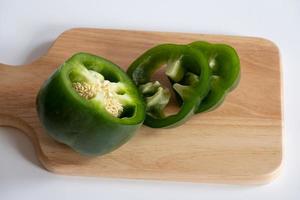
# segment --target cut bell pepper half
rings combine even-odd
[[[79,153],[87,155],[100,155],[105,154],[119,147],[131,138],[135,132],[143,123],[145,116],[145,106],[142,98],[138,90],[132,81],[125,72],[116,65],[106,59],[86,53],[76,53],[56,70],[44,84],[37,95],[37,109],[38,115],[47,133],[56,140],[69,146]]]

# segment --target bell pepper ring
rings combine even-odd
[[[207,94],[210,88],[211,68],[209,68],[207,60],[203,54],[199,51],[186,45],[166,44],[161,44],[150,49],[135,60],[130,66],[127,71],[128,74],[139,88],[146,102],[146,118],[144,122],[145,125],[155,128],[167,128],[180,125],[187,120],[190,116],[194,114],[202,100]],[[151,78],[154,72],[166,65],[165,75],[168,77],[172,85],[172,89],[175,93],[179,103],[180,109],[176,114],[166,115],[164,110],[170,99],[170,91],[162,86],[158,81],[152,81]]]
[[[37,96],[37,113],[47,133],[56,140],[69,146],[79,153],[86,155],[102,155],[110,152],[119,147],[130,139],[138,128],[142,125],[145,117],[145,106],[142,98],[138,90],[132,81],[125,72],[116,65],[106,59],[86,53],[77,53],[70,58],[56,70],[50,78],[44,83]]]
[[[240,78],[240,62],[239,57],[235,49],[228,45],[224,44],[212,44],[207,42],[201,41],[196,41],[188,45],[202,52],[205,56],[208,61],[209,66],[212,70],[212,74],[211,85],[209,92],[205,98],[201,102],[195,112],[195,113],[199,113],[213,110],[220,106],[224,100],[227,94],[231,91],[238,85]]]

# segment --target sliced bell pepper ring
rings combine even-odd
[[[146,102],[146,118],[144,124],[153,128],[168,127],[173,127],[182,124],[191,115],[195,113],[195,109],[197,109],[198,105],[208,92],[210,88],[211,70],[206,59],[203,54],[199,51],[186,45],[162,44],[148,50],[133,62],[129,67],[127,72],[139,88]],[[153,73],[166,64],[166,68],[165,73],[168,77],[179,100],[180,110],[175,114],[166,116],[164,109],[169,101],[171,96],[169,91],[167,88],[163,88],[158,81],[153,82],[151,78],[152,78]]]
[[[60,66],[49,79],[45,82],[37,96],[37,111],[40,119],[48,134],[58,141],[68,145],[78,152],[87,155],[101,155],[110,152],[123,144],[131,138],[136,130],[142,125],[145,117],[145,106],[137,88],[125,72],[117,66],[106,59],[93,55],[85,53],[77,53]]]
[[[202,101],[197,108],[195,112],[198,113],[212,110],[216,108],[221,105],[224,100],[227,93],[234,89],[237,85],[239,81],[240,77],[240,64],[239,57],[234,48],[228,45],[222,44],[212,44],[207,42],[201,41],[197,41],[188,45],[201,51],[205,56],[208,60],[209,66],[212,70],[211,88],[207,95]]]

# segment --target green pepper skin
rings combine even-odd
[[[105,59],[97,56],[85,53],[78,53],[73,56],[58,68],[50,78],[44,83],[37,96],[37,113],[47,133],[56,140],[69,146],[79,153],[86,155],[102,155],[110,152],[119,147],[130,139],[138,128],[142,125],[145,117],[145,107],[143,100],[134,84],[124,71],[116,65]],[[131,95],[133,102],[132,107],[128,107],[127,112],[128,117],[117,118],[111,115],[102,107],[96,103],[85,99],[78,95],[72,87],[70,76],[71,72],[80,72],[83,68],[92,69],[102,74],[107,79],[111,81],[120,81],[126,85],[125,92]]]
[[[201,41],[197,41],[188,45],[200,51],[205,55],[212,70],[211,88],[207,96],[203,99],[201,103],[195,111],[195,113],[199,113],[213,110],[220,106],[224,100],[228,92],[232,91],[239,83],[240,75],[240,62],[239,57],[234,48],[228,45],[222,44],[212,44],[207,42]]]
[[[150,82],[153,73],[165,64],[171,61],[177,61],[181,59],[191,63],[182,65],[183,70],[180,69],[171,81],[172,84],[177,83],[188,87],[183,88],[179,95],[173,84],[173,88],[181,98],[181,106],[178,113],[168,116],[154,116],[146,112],[146,118],[144,124],[153,128],[167,128],[177,126],[186,121],[190,116],[194,114],[200,101],[205,97],[209,90],[210,84],[211,72],[206,59],[203,54],[199,51],[186,45],[162,44],[148,50],[133,62],[127,70],[128,75],[131,77],[137,86]],[[187,84],[182,82],[182,78],[186,70],[198,76],[199,80],[194,84]]]

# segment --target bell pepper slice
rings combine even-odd
[[[210,87],[211,69],[209,68],[207,60],[201,52],[186,45],[166,44],[162,44],[148,50],[135,60],[126,71],[139,88],[146,102],[146,117],[144,124],[153,128],[172,127],[180,125],[195,113],[195,109],[197,109],[198,105],[208,92]],[[177,97],[180,109],[176,114],[166,115],[164,109],[169,101],[171,96],[169,90],[165,88],[157,81],[152,81],[153,74],[164,65],[166,65],[165,75],[168,77],[172,85],[172,89],[175,93]]]
[[[213,110],[220,106],[224,100],[227,94],[231,91],[238,85],[240,77],[240,62],[239,57],[235,49],[228,45],[224,44],[212,44],[207,42],[201,41],[197,41],[188,45],[202,52],[208,60],[209,66],[212,70],[212,74],[211,85],[210,89],[206,97],[204,98],[195,111],[195,113],[199,113]]]
[[[70,58],[55,71],[51,77],[44,83],[37,96],[37,109],[38,115],[47,133],[56,140],[69,146],[79,153],[87,155],[100,155],[105,154],[119,147],[131,138],[135,132],[143,123],[145,116],[145,106],[142,98],[138,90],[132,81],[125,72],[116,65],[106,59],[86,53],[77,53]]]
[[[235,49],[228,45],[224,44],[212,44],[207,42],[201,41],[196,41],[188,45],[202,52],[205,56],[212,71],[211,87],[207,95],[201,102],[195,112],[195,113],[199,113],[213,110],[220,106],[224,100],[228,92],[232,91],[238,84],[240,79],[240,62],[239,57]]]

